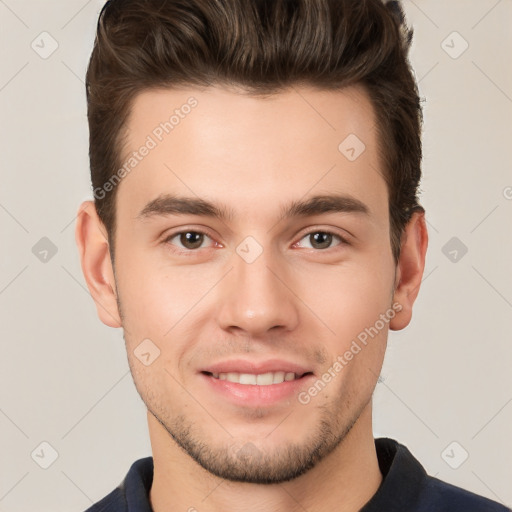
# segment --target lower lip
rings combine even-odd
[[[249,385],[236,383],[225,380],[221,380],[207,374],[201,373],[200,375],[213,390],[240,406],[268,406],[297,395],[302,388],[309,386],[311,381],[315,376],[311,374],[305,375],[301,378],[276,384],[266,385]]]

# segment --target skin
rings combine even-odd
[[[249,97],[234,89],[214,87],[202,89],[153,90],[139,94],[132,105],[123,157],[137,149],[163,120],[193,96],[199,103],[118,185],[115,268],[110,258],[107,233],[90,200],[81,204],[75,233],[83,272],[102,323],[123,328],[130,368],[138,392],[146,405],[155,472],[150,497],[153,510],[244,511],[357,511],[374,495],[382,481],[372,433],[372,396],[383,362],[389,329],[398,330],[408,326],[423,274],[428,240],[424,214],[414,213],[403,234],[400,261],[395,266],[390,245],[387,189],[383,178],[373,109],[366,93],[358,87],[332,92],[296,87],[268,98]],[[278,358],[303,364],[319,379],[363,330],[373,325],[396,302],[402,308],[307,405],[293,397],[264,407],[237,405],[209,389],[199,370],[215,362],[238,358],[256,361]],[[164,193],[198,197],[227,206],[234,216],[228,220],[190,214],[137,217],[147,203]],[[291,201],[335,192],[363,201],[370,213],[332,212],[311,216],[283,218],[280,211]],[[352,163],[337,148],[350,132],[363,141],[367,149]],[[133,351],[148,337],[161,352],[149,366],[142,364]],[[262,254],[249,264],[235,250],[250,235],[261,246]],[[174,234],[180,230],[208,232],[195,247]],[[323,246],[310,234],[332,232]],[[241,447],[252,448],[241,456]]]

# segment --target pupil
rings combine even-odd
[[[311,235],[309,235],[315,239],[315,243],[311,245],[315,246],[314,244],[320,245],[321,247],[319,248],[328,248],[331,242],[332,236],[331,234],[322,232],[318,232]]]
[[[194,232],[186,232],[181,235],[181,240],[180,240],[183,245],[188,248],[196,248],[201,246],[202,242],[202,236],[204,236],[200,233]],[[193,240],[196,239],[195,241]]]

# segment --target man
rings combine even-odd
[[[405,446],[389,438],[374,439],[372,429],[372,396],[382,366],[389,329],[400,330],[408,326],[423,274],[428,235],[417,192],[421,174],[420,108],[417,90],[406,56],[411,37],[398,4],[371,0],[262,0],[247,2],[236,0],[112,0],[103,7],[87,76],[91,172],[95,201],[82,203],[75,232],[83,271],[101,320],[111,327],[122,327],[132,376],[146,407],[153,456],[135,462],[121,485],[89,511],[335,511],[505,511],[502,505],[429,476]]]

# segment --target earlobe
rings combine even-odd
[[[401,306],[401,310],[390,322],[390,330],[400,330],[406,327],[410,323],[412,316],[412,308],[418,294],[420,287],[425,265],[425,259],[428,242],[428,234],[425,219],[425,214],[422,210],[421,212],[414,212],[403,233],[400,257],[397,267],[396,279],[397,281],[394,294],[393,302],[397,303]]]
[[[99,218],[93,201],[86,201],[81,204],[78,212],[75,233],[75,238],[79,253],[83,274],[92,297],[95,302],[99,318],[106,325],[116,328],[122,326],[117,304],[117,299],[113,269],[109,249],[108,237],[104,226]]]

